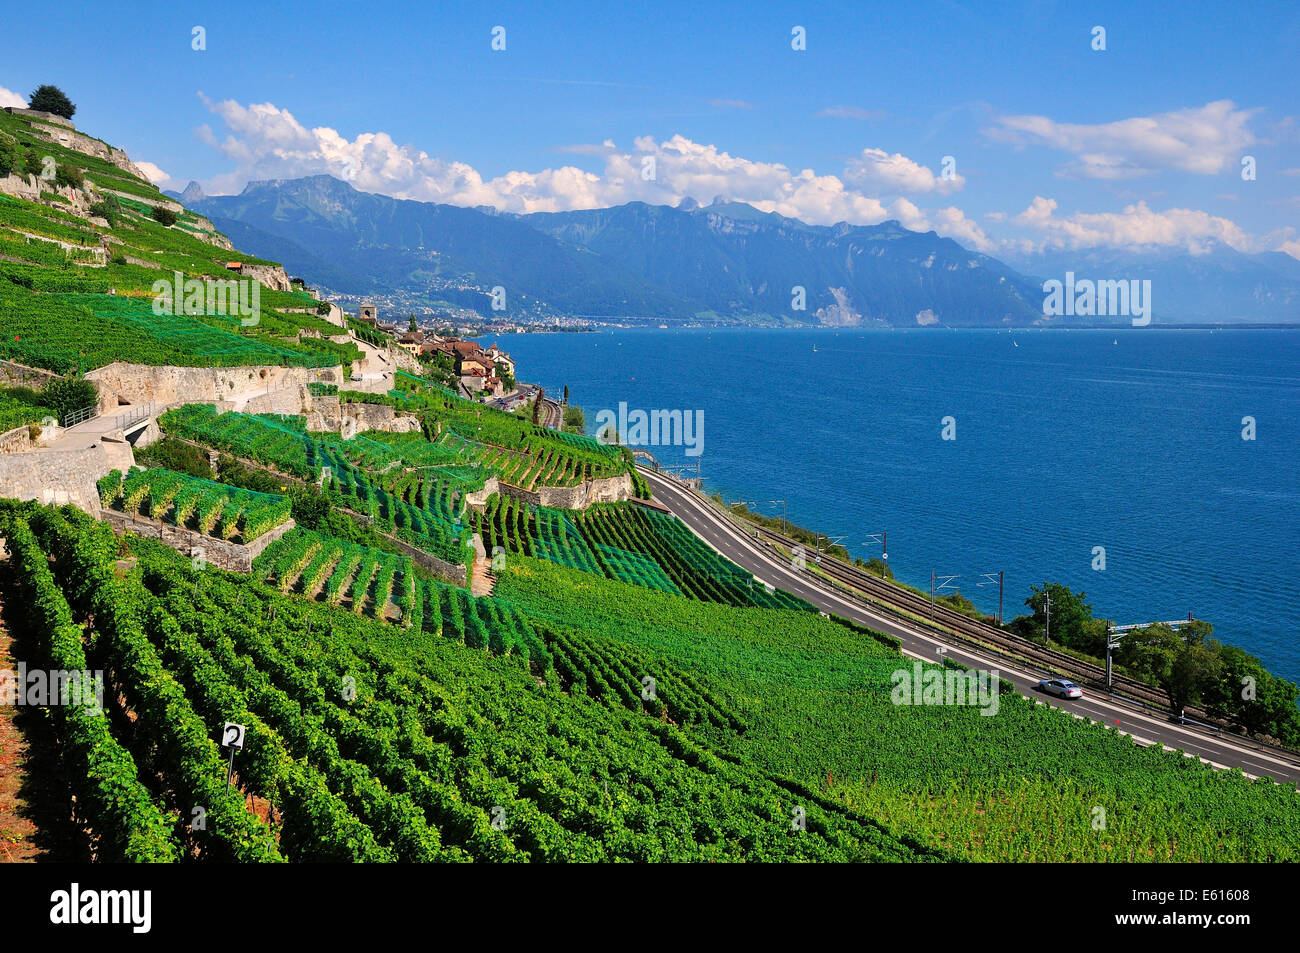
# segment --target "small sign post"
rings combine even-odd
[[[236,750],[244,748],[246,726],[234,723],[228,722],[223,725],[221,746],[230,748],[230,757],[227,778],[227,785],[229,788],[233,772],[233,763]]]

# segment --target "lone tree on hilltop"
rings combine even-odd
[[[75,113],[76,108],[63,91],[55,86],[46,84],[38,87],[29,97],[28,108],[51,113],[70,120]]]

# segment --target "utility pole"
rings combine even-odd
[[[1050,594],[1048,590],[1046,580],[1043,584],[1044,604],[1044,610],[1046,618],[1045,627],[1045,642],[1050,645],[1050,604],[1051,606]]]
[[[882,548],[882,561],[887,561],[888,557],[887,544],[887,532],[883,532],[879,534],[867,534],[867,539],[863,545],[873,542],[877,542],[881,544]]]

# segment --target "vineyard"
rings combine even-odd
[[[65,755],[75,763],[77,809],[101,860],[329,861],[762,860],[927,860],[946,856],[792,782],[770,777],[701,746],[684,728],[600,696],[543,687],[520,663],[473,647],[467,619],[464,642],[438,636],[415,642],[401,629],[210,569],[198,571],[173,553],[139,542],[137,569],[124,576],[116,572],[117,545],[110,531],[75,512],[21,507],[4,514],[16,584],[34,609],[27,623],[48,664],[109,672],[104,718],[70,705],[54,709]],[[727,722],[727,713],[687,680],[664,677],[666,705]],[[227,720],[247,726],[246,745],[235,758],[235,784],[227,790],[219,730]],[[586,662],[589,684],[622,675],[617,656]],[[491,642],[500,618],[489,608],[478,622]]]
[[[647,654],[710,685],[712,696],[745,727],[742,732],[705,718],[696,724],[697,735],[717,751],[763,771],[814,787],[829,799],[877,818],[891,827],[978,861],[1280,861],[1300,859],[1300,806],[1294,785],[1250,780],[1156,748],[1140,747],[1108,727],[1082,720],[1014,693],[1000,695],[996,717],[984,717],[977,708],[940,705],[901,708],[891,703],[892,673],[913,663],[869,633],[798,611],[745,609],[692,600],[599,578],[541,560],[515,557],[501,574],[493,594],[516,605],[536,627],[555,632],[579,631],[594,644]],[[1097,806],[1105,810],[1106,828],[1094,828]]]
[[[633,504],[598,505],[576,513],[531,505],[498,495],[490,499],[481,514],[474,513],[475,526],[489,554],[499,547],[506,552],[534,556],[565,566],[662,591],[729,605],[812,609],[806,602],[780,590],[768,588],[702,542],[674,516]]]
[[[97,483],[101,503],[105,508],[162,521],[218,538],[248,544],[290,519],[291,503],[286,497],[241,489],[160,468],[134,470],[126,475],[115,469]]]

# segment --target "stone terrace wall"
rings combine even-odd
[[[24,425],[0,434],[0,454],[19,453],[34,450],[35,445],[31,438],[29,427]]]
[[[591,480],[574,487],[543,487],[536,490],[529,490],[503,482],[498,485],[502,494],[527,502],[553,508],[583,510],[595,503],[624,501],[634,498],[634,489],[630,475],[622,474],[614,477]]]
[[[44,369],[29,367],[25,365],[5,360],[0,360],[0,384],[7,386],[25,386],[37,390],[43,389],[50,381],[58,379],[60,375]]]
[[[253,278],[269,288],[280,291],[288,292],[293,288],[283,267],[279,265],[263,265],[244,263],[240,269],[241,276]]]
[[[57,505],[72,504],[98,518],[101,510],[96,482],[114,468],[126,472],[133,463],[131,445],[124,440],[104,437],[95,446],[74,450],[45,450],[0,454],[0,496]]]
[[[307,431],[316,432],[322,431],[340,433],[345,420],[352,419],[357,433],[365,431],[379,431],[399,433],[417,432],[421,430],[419,419],[413,415],[402,413],[387,405],[359,403],[342,404],[339,397],[308,397],[305,402]]]
[[[137,365],[115,362],[87,373],[85,377],[99,385],[101,413],[114,412],[119,404],[169,404],[179,402],[209,402],[218,403],[301,386],[315,380],[333,383],[340,383],[341,371],[338,367],[318,369],[272,366],[217,368]]]
[[[116,533],[130,532],[143,537],[154,538],[188,556],[195,555],[195,550],[201,550],[207,563],[221,569],[245,573],[252,572],[252,561],[273,542],[297,525],[292,519],[267,532],[251,543],[243,545],[211,537],[186,528],[111,509],[103,509],[101,518],[111,525]]]

